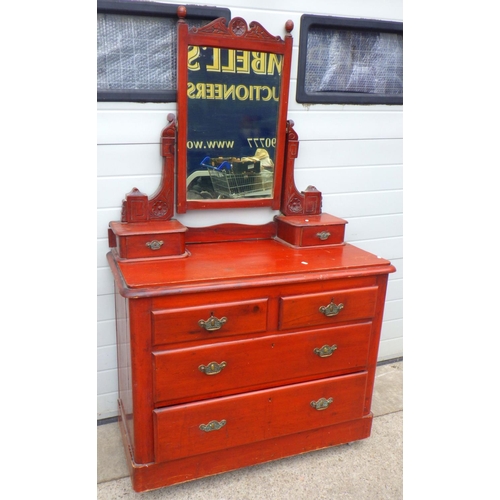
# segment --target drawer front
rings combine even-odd
[[[366,367],[372,323],[367,322],[355,325],[343,326],[330,329],[305,333],[284,334],[268,336],[258,339],[245,340],[184,349],[175,349],[170,351],[156,352],[153,357],[155,384],[155,403],[188,401],[196,398],[213,397],[218,394],[234,393],[249,388],[258,389],[289,381],[298,381],[319,376],[328,376],[339,373],[356,370],[360,371]]]
[[[153,311],[153,337],[155,345],[170,343],[209,339],[248,333],[259,333],[267,331],[268,298],[231,303],[210,304],[195,307]]]
[[[185,251],[185,237],[183,232],[178,233],[141,235],[127,236],[119,236],[118,241],[119,251],[120,257],[131,259],[136,258],[159,257],[182,255]]]
[[[361,319],[368,319],[373,317],[375,313],[378,287],[374,286],[347,290],[340,290],[324,293],[281,297],[280,302],[280,329],[291,329],[311,327]]]
[[[299,246],[304,247],[309,246],[332,245],[338,245],[344,243],[345,226],[348,221],[326,214],[319,215],[299,216],[276,216],[275,219],[277,226],[277,237],[295,246]]]
[[[325,245],[340,244],[344,242],[345,225],[334,225],[330,226],[303,227],[302,231],[301,246],[308,246]]]
[[[166,408],[154,411],[155,431],[155,457],[158,462],[209,453],[228,448],[254,442],[316,429],[349,420],[362,417],[366,382],[366,371],[358,374],[337,377],[283,387]],[[207,455],[207,460],[216,460],[217,456]]]

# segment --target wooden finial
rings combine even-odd
[[[288,34],[293,30],[294,26],[294,24],[292,20],[288,20],[285,24],[285,28]]]
[[[180,19],[184,19],[186,17],[187,11],[185,6],[179,6],[177,9],[177,14]]]

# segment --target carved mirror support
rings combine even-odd
[[[285,161],[283,185],[283,190],[280,210],[283,215],[317,215],[321,213],[322,207],[322,194],[313,186],[308,186],[305,191],[299,192],[295,185],[294,174],[294,168],[295,160],[298,155],[299,143],[298,136],[293,128],[294,122],[290,119],[287,123],[287,131]]]
[[[163,167],[161,181],[160,185],[157,190],[150,198],[136,188],[127,194],[122,206],[121,222],[140,222],[169,220],[173,217],[175,209],[174,204],[175,174],[174,175],[175,165],[176,131],[175,115],[171,113],[167,116],[168,124],[162,132],[160,141],[160,151],[163,158]]]

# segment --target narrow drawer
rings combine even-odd
[[[301,381],[321,376],[325,377],[354,370],[360,371],[366,367],[372,323],[367,322],[354,325],[342,326],[327,330],[267,336],[262,338],[215,344],[193,348],[179,349],[153,353],[155,390],[154,395],[156,403],[189,401],[198,398],[206,398],[221,394],[235,393],[249,388],[258,389],[292,381]]]
[[[110,246],[118,246],[119,257],[128,259],[143,258],[169,257],[185,255],[185,237],[186,227],[174,219],[169,221],[141,222],[130,223],[110,222],[109,235]]]
[[[208,339],[241,334],[266,332],[267,326],[268,298],[229,303],[208,304],[203,306],[154,311],[152,313],[154,345]]]
[[[154,411],[155,433],[155,457],[158,462],[205,454],[232,447],[320,428],[345,421],[362,417],[366,382],[366,371],[358,374],[337,377],[272,389],[171,407]],[[207,460],[216,460],[216,456],[207,455]]]
[[[280,329],[291,329],[333,324],[348,321],[372,318],[375,313],[378,287],[374,286],[354,289],[340,290],[324,293],[283,297],[280,300]]]
[[[167,235],[161,235],[158,238],[157,235],[141,235],[118,238],[118,244],[120,257],[130,259],[139,258],[156,257],[175,256],[182,255],[185,251],[184,233],[175,233]]]
[[[333,226],[317,227],[306,227],[302,229],[301,240],[301,246],[329,245],[334,244],[340,244],[344,242],[345,225],[331,225]]]
[[[326,214],[302,216],[276,216],[275,218],[277,225],[277,237],[283,240],[294,246],[302,247],[328,245],[338,245],[344,243],[345,226],[348,221]]]

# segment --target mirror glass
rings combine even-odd
[[[189,46],[187,56],[187,149],[186,194],[187,200],[231,200],[265,198],[272,198],[275,179],[276,145],[280,98],[280,88],[283,56],[279,54],[254,51],[202,46]]]
[[[189,28],[181,17],[178,24],[178,77],[177,152],[177,186],[176,209],[178,214],[193,209],[268,207],[276,210],[280,207],[284,168],[290,71],[293,40],[290,33],[294,24],[289,20],[285,25],[286,37],[274,36],[255,20],[248,24],[243,18],[235,17],[227,23],[223,17],[199,28]]]

